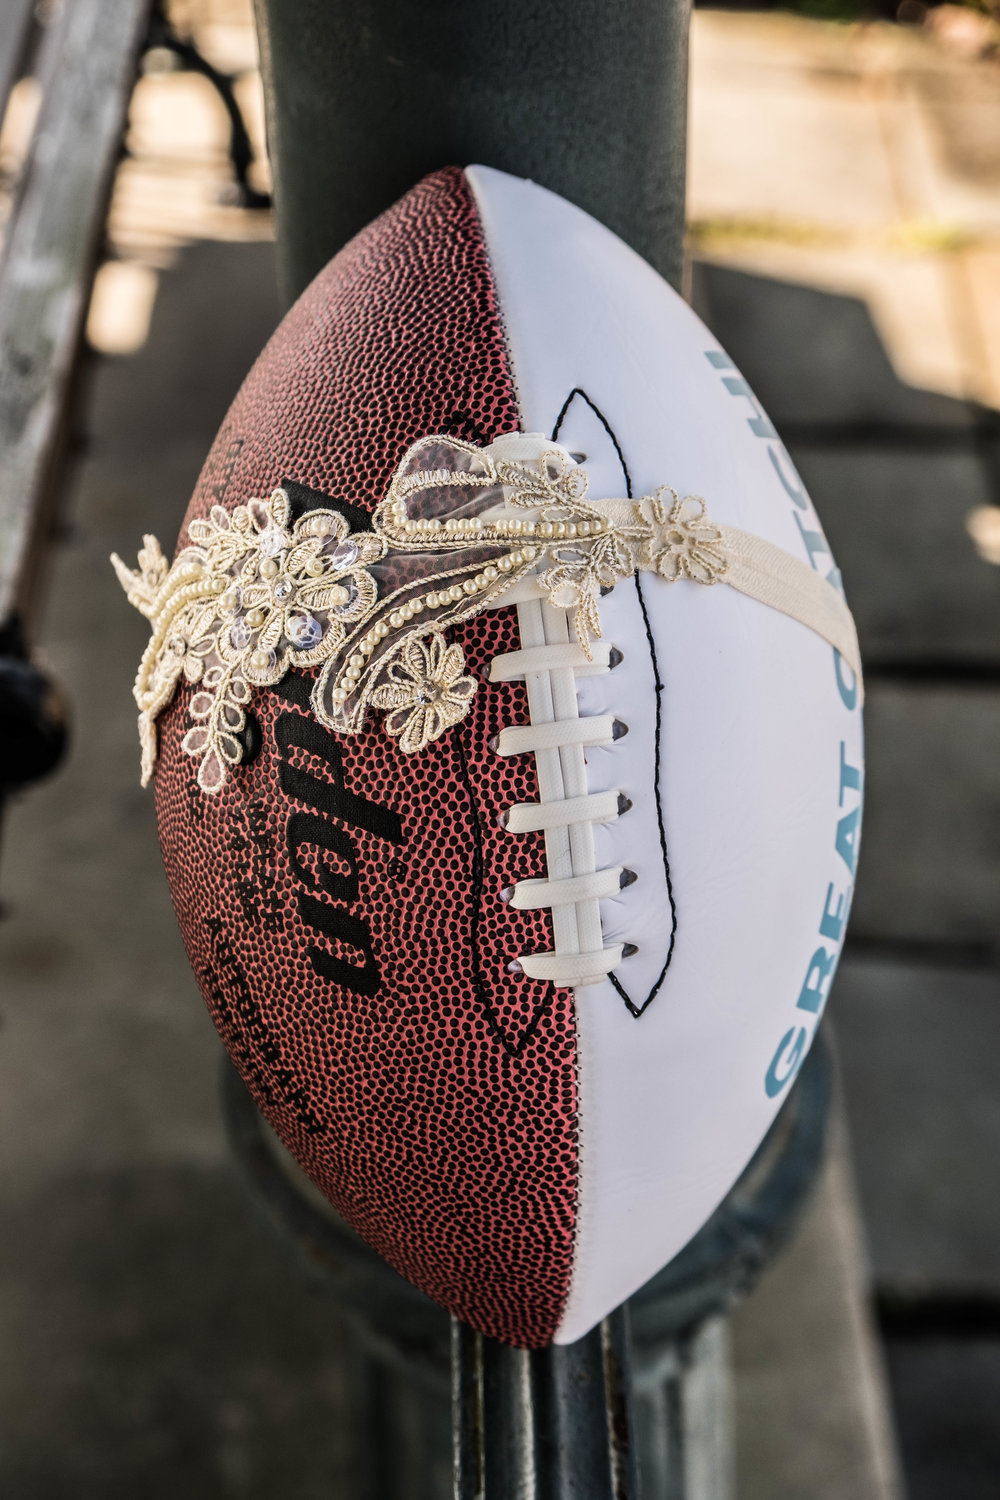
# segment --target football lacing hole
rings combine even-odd
[[[584,831],[571,847],[566,843],[573,825],[610,821],[631,809],[632,801],[623,791],[586,792],[585,751],[589,746],[610,745],[627,736],[630,725],[613,713],[581,716],[569,699],[575,671],[591,673],[616,669],[625,656],[619,647],[601,642],[594,655],[570,641],[567,627],[550,625],[534,599],[517,604],[522,649],[497,659],[491,667],[491,681],[524,680],[528,693],[529,723],[504,727],[486,740],[490,753],[501,756],[534,754],[539,768],[539,802],[519,804],[495,813],[499,829],[510,834],[544,831],[547,863],[560,872],[557,877],[528,878],[495,888],[500,901],[513,910],[551,908],[555,946],[552,952],[523,954],[509,959],[507,973],[562,985],[594,985],[637,947],[604,941],[597,904],[637,881],[636,871],[624,868],[594,869],[594,852]],[[535,674],[548,673],[548,696],[543,697]],[[586,454],[572,454],[573,462],[584,463]]]

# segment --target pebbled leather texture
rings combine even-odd
[[[528,718],[522,684],[485,685],[492,655],[518,648],[515,611],[511,608],[469,623],[455,633],[481,685],[470,717],[419,756],[405,756],[377,721],[358,738],[335,738],[307,716],[308,682],[301,676],[253,697],[262,748],[214,799],[197,791],[194,762],[180,751],[191,689],[182,690],[161,720],[156,794],[162,848],[181,930],[213,1020],[259,1106],[300,1163],[351,1225],[402,1274],[473,1326],[516,1345],[544,1345],[557,1326],[570,1281],[576,1196],[575,1028],[571,992],[507,973],[511,956],[552,947],[548,912],[514,912],[499,900],[502,887],[545,871],[541,834],[511,839],[497,827],[497,811],[537,796],[533,757],[495,757],[486,743],[502,727]],[[266,493],[283,478],[370,513],[408,443],[435,431],[482,443],[518,426],[518,411],[481,230],[463,172],[451,169],[428,178],[348,245],[293,307],[246,380],[207,459],[186,519]]]

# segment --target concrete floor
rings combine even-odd
[[[995,1412],[1000,1400],[997,1030],[1000,789],[1000,574],[972,545],[966,518],[1000,504],[1000,383],[984,328],[999,326],[997,117],[1000,75],[894,28],[831,28],[790,17],[701,14],[695,22],[692,181],[696,302],[760,394],[810,486],[839,557],[869,666],[867,823],[850,946],[833,995],[853,1150],[911,1500],[994,1500],[1000,1468]],[[177,1496],[293,1500],[365,1490],[351,1465],[350,1436],[372,1394],[337,1315],[250,1206],[224,1152],[215,1097],[216,1041],[184,959],[162,878],[148,794],[140,791],[131,684],[146,628],[117,592],[106,555],[132,553],[139,530],[173,537],[202,458],[237,384],[277,319],[270,251],[217,204],[219,162],[198,177],[198,192],[161,193],[164,79],[148,81],[141,113],[149,154],[136,150],[112,219],[122,252],[161,272],[149,337],[132,355],[94,361],[83,450],[73,476],[44,609],[43,649],[74,700],[75,740],[67,768],[9,810],[2,853],[0,1100],[0,1492],[14,1500]],[[768,1344],[764,1332],[815,1283],[822,1233],[815,1220],[736,1323],[743,1500],[862,1500],[855,1451],[808,1384],[819,1346]],[[415,1465],[440,1452],[440,1434],[396,1433]],[[215,36],[220,57],[241,58],[241,6]]]
[[[691,210],[696,300],[757,391],[788,445],[825,521],[859,625],[868,686],[866,824],[848,947],[832,999],[858,1180],[910,1500],[986,1500],[1000,1490],[1000,1268],[998,1028],[1000,1024],[1000,785],[996,753],[1000,721],[1000,552],[972,544],[977,520],[1000,524],[1000,70],[970,49],[942,45],[939,34],[882,26],[831,27],[792,16],[705,12],[695,18],[693,50]]]

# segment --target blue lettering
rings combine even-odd
[[[831,909],[831,902],[834,892],[832,881],[828,886],[823,915],[820,924],[820,934],[835,943],[839,943],[847,917],[845,906],[849,909],[849,893],[838,895],[835,909]]]
[[[781,1092],[795,1074],[805,1053],[808,1032],[803,1028],[797,1030],[793,1027],[787,1031],[780,1041],[767,1071],[765,1082],[765,1089],[768,1097],[773,1098]]]
[[[770,461],[785,492],[796,506],[801,509],[807,509],[809,505],[808,497],[795,468],[786,450],[782,447],[780,453],[777,447],[771,445],[768,450]],[[791,472],[791,477],[786,476],[782,463],[786,463]]]
[[[826,992],[837,962],[837,954],[829,952],[821,946],[813,953],[797,1003],[797,1008],[819,1015],[826,998]]]
[[[846,760],[845,751],[845,742],[840,741],[840,779],[839,806],[843,807],[844,795],[844,790],[849,789],[860,791],[861,783],[861,769],[849,765]]]
[[[808,529],[804,526],[800,517],[796,513],[794,517],[807,550],[811,566],[818,571],[815,557],[817,553],[829,553],[829,548],[825,538],[821,532]]]
[[[714,370],[731,372],[721,377],[728,394],[748,401],[754,414],[746,419],[754,435],[769,440],[768,458],[780,485],[795,508],[793,514],[812,568],[823,575],[843,596],[842,580],[827,542],[814,517],[806,491],[792,461],[760,407],[749,385],[740,375],[730,357],[720,350],[709,350],[705,356]],[[833,881],[828,885],[818,932],[832,947],[819,946],[812,955],[795,1008],[818,1017],[822,1012],[836,968],[854,888],[852,880],[845,893],[837,893]],[[791,1027],[781,1039],[765,1075],[765,1089],[769,1099],[778,1095],[795,1075],[808,1047],[811,1031],[802,1025]],[[836,834],[836,850],[853,877],[856,868],[860,823],[860,805],[839,818]],[[852,713],[858,706],[860,681],[836,648],[833,652],[837,691],[846,710]],[[861,792],[862,770],[847,763],[845,743],[840,744],[839,806],[843,808],[846,790]],[[822,555],[826,560],[822,568],[817,560]],[[809,517],[808,525],[800,512]]]
[[[838,690],[843,703],[849,711],[853,711],[857,704],[858,696],[858,682],[856,674],[844,661],[840,653],[834,648],[835,673]],[[845,681],[841,671],[846,668],[850,675],[850,682]]]
[[[837,826],[836,847],[838,853],[851,873],[854,874],[856,868],[857,846],[860,818],[860,807],[857,807],[840,819]]]
[[[776,437],[775,431],[763,413],[748,383],[740,375],[724,376],[723,383],[731,395],[744,397],[748,400],[756,415],[747,419],[752,432],[758,437],[770,439]]]

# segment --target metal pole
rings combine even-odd
[[[830,1058],[821,1033],[770,1131],[738,1183],[688,1247],[633,1297],[627,1307],[577,1345],[530,1354],[509,1349],[453,1322],[451,1340],[453,1443],[456,1495],[490,1500],[569,1500],[632,1500],[637,1493],[636,1459],[646,1500],[728,1500],[733,1493],[725,1313],[748,1291],[795,1227],[821,1162],[831,1086]],[[425,1426],[432,1447],[447,1396],[448,1316],[390,1269],[317,1195],[303,1191],[302,1178],[265,1126],[231,1062],[223,1054],[222,1101],[229,1144],[257,1202],[300,1248],[304,1264],[333,1292],[368,1354],[373,1380],[393,1377],[396,1405],[409,1405],[411,1422]],[[359,1467],[372,1452],[395,1473],[406,1462],[385,1449],[380,1433],[386,1413],[374,1401],[367,1429],[357,1433]],[[513,1454],[517,1473],[534,1487],[508,1488]]]
[[[448,165],[480,163],[533,179],[597,216],[676,285],[680,285],[684,213],[688,0],[509,0],[503,4],[452,0],[255,0],[275,188],[280,276],[284,295],[292,301],[343,243],[429,172]]]
[[[481,163],[533,179],[594,214],[679,288],[682,279],[689,0],[514,0],[502,5],[470,0],[255,0],[277,215],[279,273],[285,298],[291,302],[344,243],[426,174],[447,165]],[[792,1225],[819,1163],[829,1083],[824,1054],[816,1048],[753,1164],[694,1242],[624,1308],[575,1346],[527,1353],[506,1348],[456,1323],[452,1340],[454,1494],[479,1500],[635,1500],[639,1452],[648,1500],[724,1500],[731,1492],[724,1315]],[[321,1245],[377,1357],[428,1373],[436,1369],[442,1315],[366,1252],[346,1228],[289,1194],[253,1131],[253,1110],[230,1075],[227,1088],[234,1142],[262,1194],[315,1257]],[[631,1413],[630,1346],[634,1338],[638,1437]]]
[[[506,1347],[454,1321],[452,1346],[455,1500],[584,1500],[585,1496],[613,1500],[637,1500],[640,1492],[631,1405],[631,1369],[627,1307],[622,1307],[576,1344],[530,1352]]]

